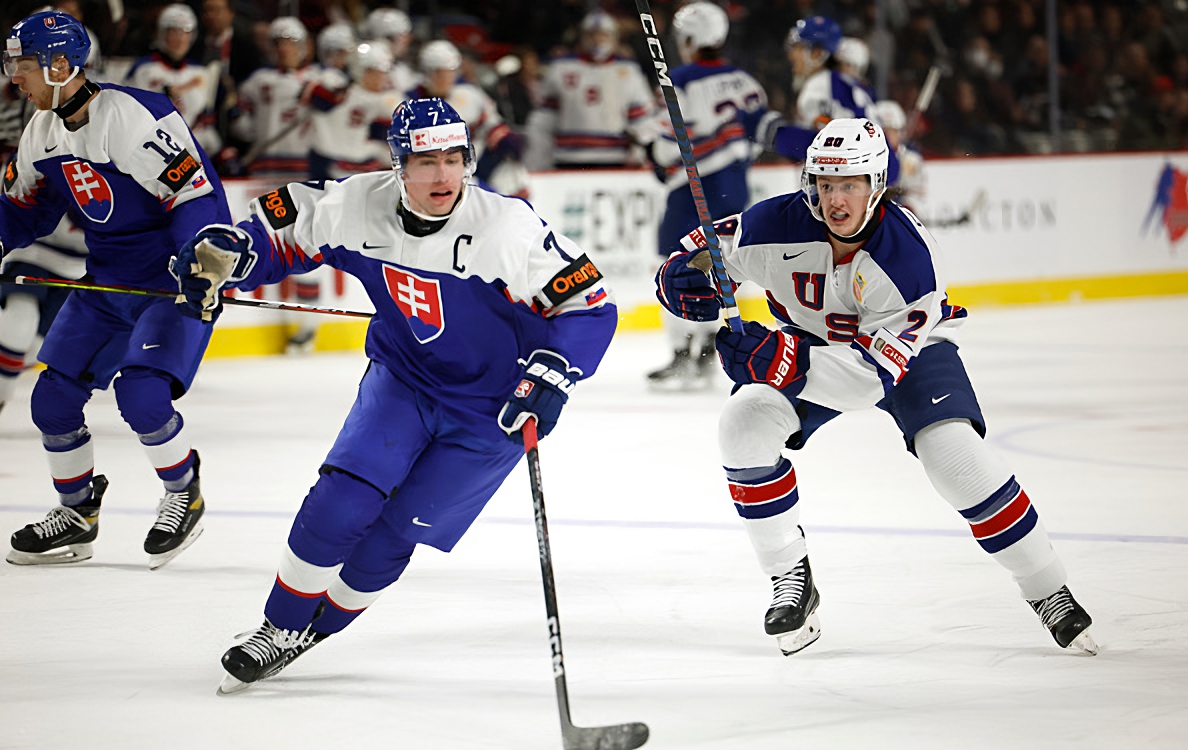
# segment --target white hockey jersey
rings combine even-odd
[[[797,111],[794,124],[801,127],[819,129],[831,120],[845,118],[867,118],[878,122],[874,115],[874,95],[854,78],[835,70],[825,69],[814,74],[805,81],[797,96]]]
[[[72,279],[81,278],[86,272],[86,260],[88,252],[83,232],[72,223],[68,216],[64,215],[58,225],[52,233],[25,247],[16,248],[7,252],[3,257],[3,263],[0,269],[5,271],[15,263],[27,263],[44,269],[57,278]]]
[[[552,61],[542,79],[539,92],[539,108],[529,117],[529,130],[534,141],[533,152],[541,154],[535,167],[563,166],[576,164],[621,165],[626,163],[632,142],[645,143],[652,141],[653,95],[636,61],[615,57],[603,62],[597,62],[587,56],[569,55]]]
[[[208,113],[217,82],[217,68],[198,65],[185,59],[176,65],[157,52],[138,60],[128,72],[125,85],[145,90],[167,94],[192,131],[198,136],[196,128],[204,114]]]
[[[313,134],[309,108],[300,101],[306,86],[324,74],[323,70],[314,66],[306,66],[296,70],[285,71],[275,68],[263,68],[256,71],[244,81],[239,90],[240,115],[233,124],[233,131],[238,138],[255,143],[266,142],[288,128],[293,127],[285,136],[263,149],[251,167],[254,172],[268,172],[306,174],[308,167],[308,156]]]
[[[246,290],[327,264],[361,280],[376,310],[367,332],[366,353],[437,403],[494,417],[522,377],[520,363],[542,348],[563,356],[582,378],[592,375],[613,333],[618,315],[600,273],[574,243],[547,226],[524,201],[501,196],[471,185],[445,224],[438,231],[421,237],[405,231],[398,209],[400,191],[394,171],[359,174],[339,182],[290,184],[250,202],[251,218],[238,224],[252,236],[259,262],[239,287]]]
[[[707,176],[738,162],[750,162],[759,123],[767,112],[767,99],[764,91],[758,82],[746,72],[720,62],[703,62],[681,66],[670,72],[700,175]],[[681,165],[681,157],[671,124],[665,111],[660,117],[660,138],[654,143],[653,156],[657,164],[669,168],[668,188],[675,189],[687,184],[687,176]]]
[[[800,398],[837,411],[861,410],[875,405],[891,390],[895,374],[885,370],[855,341],[886,328],[913,356],[930,343],[952,340],[967,311],[948,303],[937,244],[930,233],[909,210],[888,201],[876,209],[877,227],[864,245],[835,265],[824,223],[813,217],[800,192],[764,200],[739,215],[718,222],[727,272],[736,281],[752,280],[766,291],[769,306],[778,321],[810,340],[810,365]],[[700,227],[681,241],[687,251],[706,245]]]
[[[396,91],[370,92],[353,83],[325,110],[315,105],[313,115],[313,142],[311,150],[311,177],[327,179],[336,179],[358,173],[391,167],[391,156],[386,140],[386,131],[391,122],[393,111],[402,99]]]

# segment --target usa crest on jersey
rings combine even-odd
[[[406,319],[413,334],[420,343],[424,344],[435,339],[443,333],[445,325],[440,289],[440,282],[435,279],[425,279],[403,270],[385,265],[383,269],[385,282],[392,298]]]
[[[97,223],[106,223],[113,213],[114,197],[110,186],[104,177],[85,161],[74,160],[63,162],[61,166],[74,199],[80,210],[87,218]]]

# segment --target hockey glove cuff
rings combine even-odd
[[[515,442],[522,445],[524,440],[520,429],[529,417],[536,417],[538,436],[543,438],[555,427],[561,411],[581,374],[580,370],[571,367],[564,358],[552,352],[537,349],[525,363],[525,372],[521,381],[501,410],[498,417],[499,427]]]
[[[656,274],[657,298],[668,311],[677,316],[691,321],[704,322],[717,320],[721,306],[716,290],[707,275],[691,264],[696,253],[686,251],[674,253],[661,267]]]
[[[805,384],[805,376],[809,363],[809,344],[795,335],[780,331],[773,331],[754,321],[746,321],[742,332],[734,332],[724,325],[716,335],[715,345],[724,369],[729,377],[737,384],[763,383],[780,390],[790,396],[798,394]]]
[[[179,294],[176,300],[181,314],[212,323],[220,315],[222,303],[219,291],[225,284],[241,282],[253,270],[258,258],[252,247],[252,239],[247,233],[236,227],[221,225],[211,225],[200,231],[197,236],[182,247],[177,256],[171,260],[170,271],[178,280]]]
[[[864,359],[875,365],[884,384],[885,391],[889,392],[891,388],[899,383],[908,372],[914,353],[910,346],[885,328],[880,328],[871,335],[860,335],[851,343],[851,347],[860,352]]]

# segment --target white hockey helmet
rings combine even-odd
[[[618,24],[612,16],[603,10],[595,10],[584,17],[580,25],[580,29],[582,33],[600,31],[613,35],[617,40],[618,36]]]
[[[165,7],[158,18],[156,44],[159,49],[164,49],[166,31],[170,29],[177,29],[193,35],[197,28],[197,18],[193,10],[187,5],[180,3],[174,3]]]
[[[835,56],[838,62],[852,67],[857,77],[864,77],[870,61],[869,47],[860,39],[853,37],[844,37],[839,44]]]
[[[725,43],[729,30],[729,19],[726,11],[716,4],[705,0],[699,0],[681,8],[674,16],[672,22],[678,45],[685,49],[696,50],[707,48],[719,48]]]
[[[357,81],[361,80],[365,70],[377,70],[386,73],[391,70],[393,61],[391,53],[386,45],[381,43],[365,43],[358,45],[351,57],[350,70],[352,78]]]
[[[288,39],[300,43],[306,41],[308,34],[307,30],[303,23],[297,18],[292,16],[281,16],[272,21],[269,28],[270,32],[270,38],[274,41],[281,38]]]
[[[388,7],[382,7],[374,10],[369,14],[366,23],[366,31],[370,39],[394,39],[412,32],[412,25],[409,16],[401,10]]]
[[[351,25],[343,23],[336,23],[325,27],[317,36],[317,55],[324,64],[330,56],[343,51],[352,51],[356,45],[355,35]]]
[[[906,127],[907,121],[906,115],[903,109],[897,101],[888,99],[879,101],[874,105],[874,114],[880,125],[885,129],[890,129],[901,130]]]
[[[435,40],[425,45],[420,52],[419,61],[420,67],[423,72],[429,72],[440,69],[457,70],[461,65],[462,60],[460,52],[454,44],[445,40]]]
[[[865,215],[854,236],[864,229],[886,189],[889,158],[889,147],[882,129],[869,119],[834,119],[819,131],[808,148],[801,182],[804,198],[814,217],[823,222],[817,185],[817,176],[867,176],[871,190]]]

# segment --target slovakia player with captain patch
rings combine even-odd
[[[800,192],[768,199],[719,224],[726,268],[734,281],[750,280],[765,288],[779,331],[748,321],[739,333],[722,327],[715,343],[724,368],[736,385],[719,418],[719,444],[731,496],[775,593],[763,625],[787,655],[813,643],[820,636],[819,605],[800,519],[795,469],[782,450],[801,448],[817,428],[843,412],[879,407],[890,413],[936,489],[966,520],[977,543],[1007,570],[1059,645],[1096,653],[1088,615],[1067,590],[1066,573],[1029,498],[1005,464],[984,444],[985,424],[953,339],[966,311],[948,304],[935,240],[911,212],[886,198],[888,145],[879,126],[866,119],[836,119],[826,125],[809,146]],[[700,228],[685,238],[657,276],[660,300],[672,313],[694,320],[715,320],[721,308],[704,270],[709,265]]]
[[[597,269],[572,242],[553,231],[522,200],[500,196],[467,183],[475,164],[467,124],[445,100],[434,98],[404,102],[396,109],[389,134],[394,170],[353,176],[337,183],[293,183],[251,202],[251,218],[234,227],[208,227],[183,249],[175,263],[188,314],[212,319],[219,311],[218,289],[228,284],[247,289],[326,264],[355,276],[363,283],[377,311],[368,329],[366,351],[371,361],[356,401],[293,524],[261,626],[248,640],[222,656],[227,675],[220,692],[230,692],[276,673],[310,647],[347,626],[401,575],[418,543],[450,551],[522,456],[521,426],[534,417],[542,435],[551,431],[577,382],[594,374],[616,327],[616,309]]]
[[[222,188],[210,164],[179,113],[164,95],[88,81],[81,67],[91,46],[83,26],[63,12],[36,12],[16,25],[6,41],[5,69],[38,109],[25,129],[0,198],[0,242],[10,248],[21,248],[50,233],[66,213],[86,237],[88,273],[99,283],[158,288],[172,284],[168,259],[203,226],[230,219]],[[199,462],[173,402],[188,390],[210,337],[210,328],[183,317],[167,299],[74,290],[47,333],[38,359],[47,365],[32,394],[32,419],[42,434],[60,504],[44,520],[14,533],[8,561],[19,564],[76,562],[90,558],[106,479],[94,475],[93,445],[82,412],[94,389],[113,385],[120,413],[138,436],[165,487],[156,522],[143,543],[152,567],[159,567],[193,542],[200,532],[204,504],[199,487]]]

